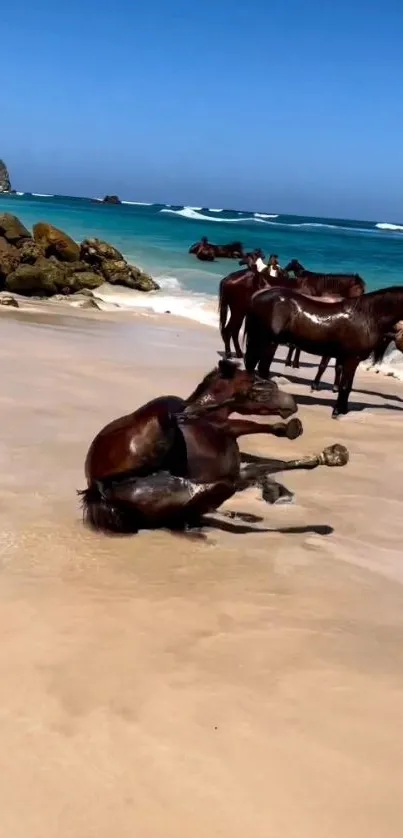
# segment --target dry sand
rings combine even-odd
[[[328,392],[312,399],[305,381],[313,369],[307,366],[288,388],[308,403],[299,410],[306,433],[296,442],[259,437],[244,440],[243,447],[250,452],[291,457],[339,440],[351,449],[351,463],[344,469],[287,474],[281,479],[297,493],[294,506],[267,507],[252,490],[227,504],[228,508],[252,512],[263,517],[260,534],[234,523],[232,532],[209,528],[206,541],[190,541],[161,531],[128,538],[109,538],[84,529],[74,490],[83,486],[83,462],[90,440],[104,423],[161,392],[187,393],[217,359],[218,337],[213,331],[166,318],[91,316],[27,315],[7,312],[1,314],[1,475],[0,479],[1,621],[0,672],[0,833],[10,838],[314,838],[400,838],[403,826],[403,585],[402,384],[368,374],[359,375],[354,402],[369,406],[337,422],[331,421]]]

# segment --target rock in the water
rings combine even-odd
[[[123,260],[123,255],[114,247],[108,243],[96,238],[91,238],[83,241],[80,250],[80,258],[89,264],[99,266],[106,260],[115,260],[113,261]]]
[[[67,276],[68,282],[68,287],[72,288],[72,293],[83,291],[86,289],[94,289],[102,285],[104,281],[102,276],[88,270],[86,271],[80,271]]]
[[[99,267],[106,281],[112,284],[116,284],[128,287],[136,290],[149,291],[158,289],[159,287],[152,278],[138,269],[129,265],[123,260],[118,260],[114,261],[106,261]]]
[[[0,236],[0,280],[2,281],[7,277],[9,273],[13,271],[18,267],[20,260],[19,251],[8,242],[5,238]]]
[[[17,300],[11,295],[7,294],[0,294],[0,304],[1,306],[18,308],[19,304]]]
[[[106,195],[103,199],[103,203],[114,204],[121,204],[121,202],[118,196],[116,195]]]
[[[0,159],[0,193],[4,193],[12,191],[11,183],[8,171],[6,166],[4,162]]]
[[[17,244],[21,240],[32,238],[30,233],[16,216],[8,213],[0,214],[0,235],[7,239],[7,241],[13,244]]]
[[[54,256],[58,259],[65,262],[72,262],[80,260],[80,247],[66,233],[47,223],[38,223],[33,227],[34,238],[37,243],[43,250],[46,257]]]

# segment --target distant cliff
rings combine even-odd
[[[11,191],[11,183],[8,171],[6,166],[4,162],[0,159],[0,193],[9,192]]]

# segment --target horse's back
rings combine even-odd
[[[161,443],[161,432],[164,426],[168,426],[170,415],[181,412],[186,404],[184,400],[174,396],[164,396],[152,400],[131,413],[118,418],[107,424],[95,437],[88,451],[85,463],[85,472],[88,483],[104,479],[110,476],[140,469],[147,458],[153,454]]]

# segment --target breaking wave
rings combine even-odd
[[[267,224],[274,223],[259,217],[251,216],[245,216],[238,218],[215,218],[206,215],[191,207],[183,207],[181,210],[165,208],[160,210],[161,213],[167,213],[186,218],[190,220],[201,221],[207,221],[215,223],[236,223],[259,222]],[[241,212],[239,215],[243,215]]]
[[[403,225],[399,225],[390,223],[377,223],[375,226],[377,229],[391,231],[399,232],[403,232]]]
[[[146,202],[132,201],[122,200],[121,203],[125,205],[145,206],[151,206],[153,205],[152,202]]]
[[[278,218],[278,214],[268,214],[255,212],[254,215],[255,218],[266,219],[273,219]]]

